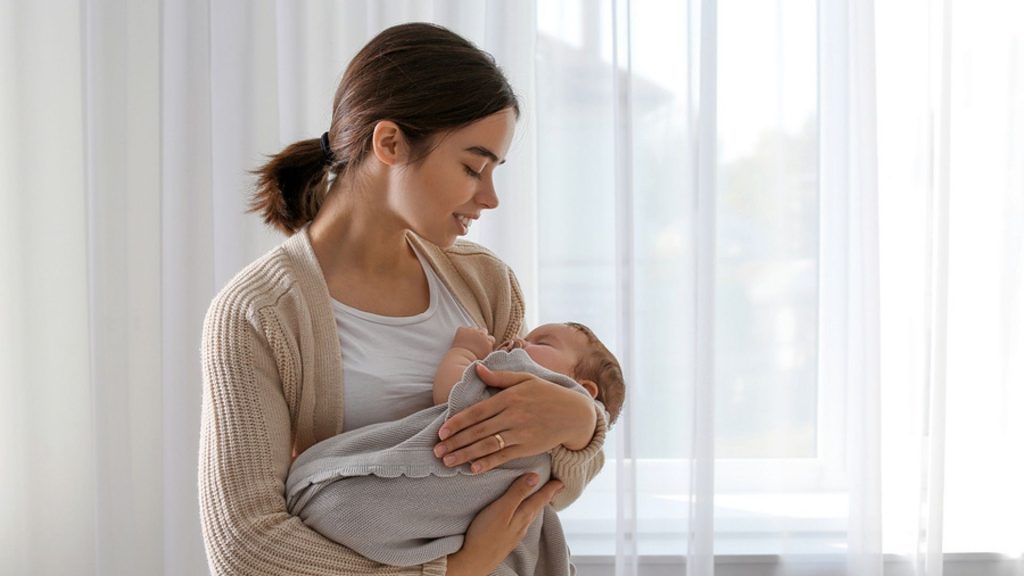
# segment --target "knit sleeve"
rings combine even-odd
[[[297,368],[290,360],[285,337],[268,323],[260,322],[258,314],[250,313],[230,295],[214,299],[204,322],[202,346],[203,398],[199,469],[200,512],[203,536],[212,575],[221,576],[269,576],[278,575],[329,576],[376,574],[403,575],[444,575],[447,561],[442,558],[425,565],[401,568],[379,565],[316,533],[286,511],[284,489],[292,443],[292,422],[283,390],[289,390]]]
[[[528,332],[525,321],[525,307],[524,300],[521,288],[517,278],[511,268],[505,267],[507,272],[510,292],[510,304],[509,325],[501,339],[503,341],[518,338],[525,338]]]
[[[579,497],[588,483],[596,476],[603,466],[604,462],[604,454],[603,449],[607,428],[605,413],[598,403],[594,403],[597,416],[595,430],[590,443],[580,450],[571,450],[562,446],[558,446],[549,452],[552,458],[552,475],[564,483],[564,489],[553,498],[551,505],[557,512],[567,507]]]

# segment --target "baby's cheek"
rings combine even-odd
[[[549,363],[549,359],[543,347],[528,345],[523,348],[533,361],[546,368],[551,369],[548,365]]]

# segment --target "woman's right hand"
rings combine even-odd
[[[462,548],[457,552],[448,556],[446,573],[450,576],[484,576],[491,573],[515,548],[526,534],[528,528],[537,515],[563,486],[559,480],[551,480],[534,493],[530,494],[539,480],[537,474],[529,473],[518,478],[502,496],[478,512],[467,530]]]

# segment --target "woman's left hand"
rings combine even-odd
[[[492,397],[471,406],[448,420],[438,431],[442,441],[435,446],[434,454],[442,458],[446,466],[454,467],[471,461],[473,473],[486,472],[510,460],[544,453],[559,445],[574,450],[582,449],[590,443],[596,424],[596,414],[592,399],[577,392],[525,372],[493,371],[478,363],[477,374],[487,385],[504,389]]]

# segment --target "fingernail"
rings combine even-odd
[[[447,448],[442,444],[440,444],[435,447],[434,452],[435,456],[439,458],[443,456],[447,452]]]
[[[450,455],[446,457],[445,457],[443,461],[444,461],[445,465],[452,466],[455,461],[455,457]]]
[[[479,473],[482,467],[480,464],[474,464],[471,466],[471,470],[474,474]]]
[[[535,486],[537,485],[539,481],[539,477],[535,474],[530,474],[527,478],[526,482],[530,486]]]
[[[439,431],[439,436],[441,440],[443,440],[447,439],[450,435],[451,434],[449,430],[445,428],[441,428]]]

